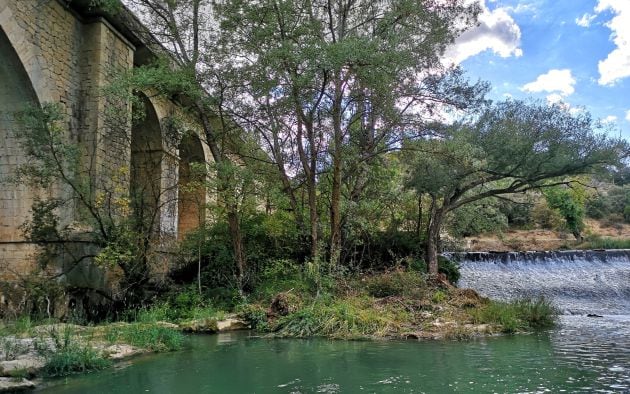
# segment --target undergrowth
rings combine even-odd
[[[185,337],[181,332],[173,328],[154,323],[132,323],[132,324],[108,326],[105,335],[106,340],[111,343],[123,343],[157,352],[162,352],[173,351],[181,349],[184,345]]]
[[[503,333],[513,333],[519,331],[533,329],[542,329],[552,327],[555,323],[558,312],[549,301],[544,298],[539,298],[534,300],[528,299],[517,300],[509,303],[501,302],[492,302],[481,308],[472,310],[471,313],[476,323],[481,324],[487,323],[500,325]]]
[[[107,360],[103,355],[92,347],[90,343],[90,338],[79,337],[70,326],[64,326],[60,328],[53,327],[48,330],[46,338],[39,338],[36,344],[36,350],[45,358],[45,364],[43,370],[44,375],[51,377],[72,375],[71,374],[103,369],[111,365],[111,361]]]
[[[605,237],[595,236],[590,236],[583,242],[577,246],[581,249],[630,249],[630,239],[625,239]]]

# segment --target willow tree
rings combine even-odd
[[[311,258],[319,260],[322,248],[322,211],[328,211],[328,254],[333,265],[339,261],[341,244],[344,201],[356,201],[362,197],[372,162],[378,155],[398,147],[403,138],[424,134],[426,119],[436,112],[450,108],[462,109],[478,104],[487,87],[483,83],[469,84],[458,69],[446,69],[439,60],[445,49],[464,30],[474,25],[479,11],[477,4],[461,0],[439,1],[397,0],[378,1],[364,0],[226,0],[217,2],[216,13],[220,28],[213,69],[224,78],[226,89],[222,91],[222,103],[242,128],[256,135],[269,159],[276,167],[298,224],[309,236]],[[302,217],[299,190],[305,190],[308,215]]]
[[[419,193],[425,193],[431,197],[430,219],[426,229],[427,233],[425,256],[429,273],[434,275],[438,273],[437,257],[440,233],[445,216],[457,208],[488,197],[506,195],[571,183],[567,177],[588,173],[602,167],[616,164],[629,153],[628,144],[623,140],[617,140],[597,131],[597,124],[586,111],[573,114],[561,106],[517,101],[507,101],[489,107],[475,120],[459,122],[436,131],[442,137],[423,140],[407,146],[416,152],[411,168],[409,184]]]

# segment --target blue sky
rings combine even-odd
[[[483,10],[479,27],[465,33],[447,55],[453,62],[461,64],[471,78],[491,81],[493,88],[489,98],[500,100],[508,97],[519,98],[533,97],[551,102],[564,102],[573,112],[584,108],[609,125],[615,132],[630,140],[630,0],[474,0],[480,2]]]

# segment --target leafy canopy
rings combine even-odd
[[[506,101],[488,108],[477,119],[457,123],[441,131],[442,138],[425,140],[409,146],[413,149],[419,151],[411,173],[410,184],[419,192],[445,198],[450,209],[490,196],[521,192],[534,188],[549,187],[551,179],[563,184],[564,177],[587,173],[606,166],[617,164],[629,152],[627,142],[611,138],[596,131],[596,124],[587,112],[573,114],[560,106],[536,102]]]

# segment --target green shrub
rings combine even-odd
[[[51,351],[45,355],[46,363],[43,369],[45,375],[50,377],[57,376],[66,376],[71,374],[103,369],[111,365],[110,361],[106,359],[100,354],[88,345],[80,345],[75,343],[65,348],[55,351]]]
[[[448,230],[450,234],[456,237],[466,237],[476,235],[483,233],[494,233],[501,232],[507,229],[508,225],[508,218],[500,211],[498,203],[495,199],[489,199],[463,206],[454,211],[448,221]]]
[[[320,331],[320,323],[317,316],[312,308],[306,308],[298,311],[282,318],[279,321],[276,325],[274,331],[281,336],[296,337],[300,338],[318,335]]]
[[[269,324],[266,312],[264,308],[260,306],[251,304],[246,304],[238,308],[238,313],[240,317],[247,321],[250,325],[252,329],[263,332],[269,331]]]
[[[543,298],[536,299],[538,300],[523,299],[507,303],[501,302],[491,302],[483,308],[477,309],[471,312],[476,323],[487,323],[500,325],[504,333],[513,333],[520,330],[533,329],[539,329],[551,327],[555,324],[557,311],[550,302]]]
[[[435,303],[440,303],[444,301],[448,296],[448,295],[445,291],[441,290],[437,290],[433,295],[431,300]]]
[[[101,353],[93,349],[89,340],[78,336],[74,331],[72,327],[67,325],[53,326],[46,332],[51,341],[41,338],[35,342],[35,347],[40,354],[45,358],[45,364],[43,369],[45,376],[66,376],[71,374],[103,369],[109,366],[111,362],[103,357]]]
[[[269,260],[263,267],[259,281],[253,294],[254,298],[265,302],[269,302],[278,294],[291,290],[296,293],[307,294],[315,292],[315,285],[303,267],[294,261],[286,259]]]
[[[395,322],[396,317],[381,310],[375,309],[368,299],[360,298],[349,298],[335,301],[319,301],[307,308],[302,309],[280,319],[274,329],[277,335],[281,336],[296,337],[323,336],[337,338],[363,338],[375,335],[384,335]]]
[[[27,349],[25,347],[20,341],[14,338],[8,337],[0,337],[0,354],[3,354],[5,361],[13,360]]]
[[[589,236],[585,242],[578,246],[582,249],[630,249],[630,239],[622,239],[605,237],[593,236]]]
[[[451,283],[455,283],[459,280],[460,276],[459,264],[456,262],[448,259],[442,256],[438,256],[438,272],[443,273]]]
[[[502,333],[514,333],[520,329],[524,329],[523,323],[519,320],[516,309],[515,309],[513,304],[498,302],[490,302],[488,305],[480,309],[473,310],[472,313],[475,323],[480,324],[496,324],[501,326]]]
[[[556,308],[546,299],[541,297],[535,300],[530,300],[528,299],[516,301],[516,306],[519,318],[526,323],[529,327],[538,329],[547,328],[554,326],[558,312]]]
[[[372,276],[366,279],[365,287],[369,295],[379,298],[394,296],[416,296],[426,288],[426,281],[424,275],[416,271],[410,271],[397,270]]]
[[[135,323],[126,325],[109,327],[106,333],[106,338],[110,343],[122,342],[134,346],[157,352],[162,352],[178,350],[183,347],[185,336],[177,330],[157,324],[145,323]]]

